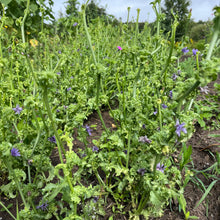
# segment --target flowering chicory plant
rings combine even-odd
[[[56,140],[55,136],[51,136],[53,137],[49,137],[48,140],[49,141],[56,144],[57,143]]]
[[[16,157],[21,156],[19,150],[16,148],[12,148],[11,153],[12,156]]]
[[[185,54],[189,52],[189,48],[188,50],[187,47],[186,47],[182,49],[182,52]]]
[[[15,113],[16,114],[20,114],[23,109],[21,108],[23,107],[21,107],[17,104],[15,108],[13,108],[13,109]]]
[[[187,62],[181,60],[181,55],[189,52],[188,48],[175,47],[175,34],[177,19],[174,20],[170,42],[162,34],[159,16],[156,34],[152,35],[149,27],[140,32],[137,20],[135,32],[127,25],[107,25],[100,19],[91,23],[89,30],[86,25],[85,4],[82,8],[83,20],[85,30],[75,22],[71,21],[57,28],[58,33],[54,36],[47,35],[43,28],[39,37],[38,51],[28,47],[23,37],[23,44],[15,44],[13,39],[1,37],[6,47],[13,45],[13,49],[9,54],[7,50],[1,50],[4,60],[4,70],[10,74],[1,74],[1,81],[4,85],[0,94],[0,122],[2,126],[0,130],[0,158],[13,181],[1,189],[5,195],[14,196],[11,192],[18,191],[25,207],[18,207],[18,219],[48,219],[53,216],[59,219],[89,219],[105,217],[106,201],[113,200],[115,212],[137,219],[141,216],[161,216],[164,208],[172,198],[183,198],[183,189],[181,172],[172,159],[172,153],[176,151],[176,142],[181,143],[191,136],[193,131],[194,107],[198,87],[204,88],[209,80],[215,76],[215,66],[218,61],[211,60],[208,51],[208,62],[197,60],[190,56]],[[98,126],[97,134],[100,130],[100,136],[92,134],[92,130],[89,125],[82,126],[91,114],[97,112],[103,127]],[[56,144],[55,153],[59,154],[59,160],[51,156],[52,149],[50,142]],[[116,45],[119,39],[127,44],[125,49]],[[42,195],[45,202],[41,201],[38,205],[33,202]],[[25,103],[23,108],[18,105],[12,109],[12,103]],[[198,50],[192,49],[193,55],[198,55]],[[108,114],[98,109],[109,109]],[[10,160],[11,156],[20,158],[18,160]],[[106,118],[112,120],[110,124],[106,122]],[[28,51],[29,56],[22,56]],[[15,117],[21,113],[23,117]],[[155,6],[161,1],[155,1]],[[188,41],[182,43],[188,46]]]
[[[187,131],[185,127],[185,123],[180,124],[179,121],[179,119],[177,119],[176,123],[175,127],[176,125],[176,133],[180,138],[181,132],[184,132],[186,135]]]
[[[164,173],[164,169],[167,168],[163,165],[165,164],[162,164],[158,163],[156,167],[157,170],[163,173]]]

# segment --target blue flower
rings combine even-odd
[[[21,156],[19,150],[15,148],[12,148],[11,153],[12,156],[16,157]]]
[[[152,113],[155,115],[157,114],[157,109]]]
[[[87,132],[89,135],[90,137],[91,135],[91,131],[92,131],[88,125],[85,126]]]
[[[21,114],[19,113],[23,110],[22,107],[21,107],[18,105],[16,105],[16,108],[11,108],[14,110],[15,114]]]
[[[100,197],[96,196],[93,198],[93,202],[96,203],[97,203],[99,198]]]
[[[100,149],[96,146],[93,146],[92,151],[94,152],[98,152],[99,150]]]
[[[174,73],[172,76],[173,81],[175,81],[176,80],[178,76]]]
[[[169,96],[171,100],[173,97],[173,92],[172,91],[173,90],[169,91]]]
[[[186,135],[187,131],[184,127],[185,125],[185,123],[180,124],[178,119],[177,119],[176,123],[175,127],[176,125],[176,133],[180,138],[180,135],[181,131],[185,133]]]
[[[76,21],[73,25],[73,27],[77,26],[78,24]]]
[[[40,209],[43,211],[46,211],[48,206],[47,201],[46,202],[41,205],[40,205],[35,208]]]
[[[186,48],[188,47],[186,47],[182,49],[182,52],[185,54],[189,52],[190,51]]]
[[[162,108],[166,109],[167,107],[168,109],[168,106],[164,104],[162,104]]]
[[[136,171],[141,175],[144,176],[144,175],[146,171],[146,169],[145,168],[141,168]]]
[[[48,140],[49,141],[56,144],[57,143],[56,140],[55,136],[51,136],[53,137],[49,137]]]
[[[158,163],[156,167],[156,171],[157,170],[163,173],[164,173],[165,166],[163,165],[165,164],[162,164]]]
[[[82,156],[82,158],[86,157],[87,155],[88,154],[84,153],[80,156]]]
[[[67,91],[70,91],[71,89],[71,87],[67,88]]]
[[[192,49],[192,52],[195,57],[196,53],[197,55],[198,49]]]

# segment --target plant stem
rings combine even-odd
[[[136,212],[137,215],[139,215],[143,209],[144,205],[146,202],[145,203],[146,199],[145,200],[147,193],[145,190],[141,198],[138,208]],[[148,198],[147,196],[147,200],[148,202]]]
[[[211,58],[212,53],[216,42],[218,38],[219,31],[217,30],[215,30],[210,44],[208,52],[206,59],[206,60],[210,60]]]
[[[0,200],[0,204],[8,213],[14,220],[17,220],[13,215],[1,201]]]
[[[175,37],[176,29],[178,25],[178,23],[176,19],[174,21],[174,25],[173,23],[172,28],[171,43],[169,55],[166,62],[165,66],[161,74],[163,76],[164,82],[166,82],[167,76],[166,72],[168,67],[170,63],[173,50],[175,42]]]
[[[12,173],[13,177],[14,180],[20,194],[22,200],[26,208],[27,206],[27,204],[23,194],[20,186],[20,182],[17,181],[17,178],[15,174],[14,170],[11,166],[10,162],[6,161],[8,160],[3,159],[3,160],[9,171],[10,172]]]
[[[128,10],[127,21],[127,27],[128,25],[129,20],[130,10],[132,8],[129,7],[126,9]]]
[[[97,77],[97,83],[96,87],[97,85],[96,100],[96,105],[98,114],[102,123],[103,127],[105,130],[107,134],[109,134],[108,130],[102,117],[101,112],[99,106],[99,95],[100,89],[101,77],[101,73],[98,71],[100,71],[98,68]],[[84,27],[86,34],[87,38],[92,55],[94,63],[96,67],[96,70],[98,66],[97,63],[94,51],[92,46],[90,34],[89,34],[86,22],[85,12],[86,8],[86,4],[89,2],[87,0],[87,3],[83,5],[82,4],[83,18]]]
[[[22,38],[22,42],[25,43],[25,38],[24,27],[25,21],[29,11],[30,0],[27,0],[27,5],[25,11],[25,12],[21,25],[21,30]]]
[[[138,32],[138,28],[139,22],[138,24],[139,18],[140,10],[138,7],[137,12],[137,16],[136,25],[135,38],[137,38]]]
[[[48,98],[47,91],[47,87],[44,87],[43,96],[43,100],[48,113],[48,116],[51,122],[52,128],[57,141],[58,150],[59,152],[60,161],[63,165],[63,161],[61,149],[62,149],[64,155],[66,154],[65,151],[64,147],[61,141],[59,136],[54,122],[53,119],[52,113],[50,109]]]
[[[128,142],[127,155],[126,168],[128,169],[129,160],[130,148],[130,144],[131,136],[129,131],[128,136]]]

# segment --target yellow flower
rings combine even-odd
[[[161,105],[160,104],[162,103],[161,99],[158,99],[157,102],[157,104]]]
[[[27,35],[30,35],[30,32],[27,31],[27,33],[26,31]]]
[[[31,39],[30,42],[31,46],[35,48],[37,45],[38,47],[38,41],[35,39]]]
[[[167,145],[163,147],[162,151],[164,155],[166,155],[170,152],[169,145],[168,147]]]

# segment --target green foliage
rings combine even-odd
[[[196,23],[194,22],[193,22],[189,25],[191,26],[189,35],[192,40],[195,41],[204,40],[202,39],[206,40],[207,43],[208,39],[210,42],[210,33],[212,26],[212,22],[208,21],[209,22],[204,22],[200,21]],[[200,51],[202,49],[201,47]]]
[[[78,12],[77,5],[80,3],[76,0],[69,0],[65,3],[67,3],[66,10],[66,14],[68,18],[72,17],[76,17],[78,16]]]
[[[41,16],[42,16],[47,20],[53,20],[55,19],[52,13],[52,8],[53,2],[52,0],[48,0],[49,6],[46,5],[44,0],[39,1],[39,2],[35,0],[31,0],[29,8],[29,15],[26,20],[25,24],[25,28],[27,32],[31,32],[33,34],[39,32],[41,25]],[[4,4],[5,16],[8,18],[4,25],[15,28],[20,25],[21,19],[24,15],[24,12],[26,8],[27,2],[27,0],[23,1],[13,0],[10,0],[6,1],[1,1],[2,4]],[[3,14],[3,9],[1,6],[0,13],[2,17]]]
[[[165,19],[162,22],[163,27],[166,33],[171,31],[171,27],[174,21],[174,18],[171,12],[172,9],[174,15],[177,15],[178,19],[178,24],[179,22],[176,32],[176,40],[178,41],[186,34],[188,34],[189,23],[190,19],[190,13],[188,8],[190,5],[190,1],[188,0],[165,0],[165,4],[163,9],[162,7],[162,13],[166,14],[165,15]]]
[[[113,214],[122,213],[133,218],[155,216],[161,216],[164,209],[172,198],[178,199],[186,217],[190,218],[183,195],[185,187],[192,174],[186,170],[186,179],[182,179],[181,172],[190,160],[191,147],[186,148],[185,142],[192,136],[194,129],[194,119],[200,117],[199,102],[194,103],[198,94],[197,89],[200,84],[204,86],[216,77],[218,71],[219,57],[208,61],[196,59],[191,53],[185,61],[181,61],[183,45],[189,42],[182,42],[181,46],[174,47],[175,25],[172,29],[172,37],[169,42],[158,30],[154,36],[146,25],[141,33],[132,31],[125,25],[115,26],[103,20],[89,15],[87,19],[92,19],[88,29],[82,18],[74,16],[60,21],[64,23],[58,34],[52,36],[44,29],[37,35],[35,44],[23,43],[15,33],[7,39],[6,29],[0,28],[1,40],[11,50],[0,47],[0,81],[0,163],[8,177],[8,182],[0,187],[1,192],[13,199],[20,194],[24,207],[20,207],[16,217],[20,219],[50,219],[54,216],[58,219],[87,219],[105,216],[106,203],[111,199]],[[97,110],[101,119],[99,108],[109,107],[110,115],[114,121],[114,129],[108,126],[99,137],[95,136],[95,125],[88,127],[88,117]],[[179,143],[183,143],[182,159],[178,168],[172,159],[172,154],[177,151]],[[89,13],[94,10],[94,16],[108,16],[93,4]],[[20,151],[20,156],[11,155],[12,147]],[[76,146],[74,138],[81,142],[82,146]],[[53,160],[54,153],[59,153],[59,159]],[[19,104],[20,112],[15,111]],[[6,21],[12,19],[6,15]],[[213,104],[212,111],[217,107]],[[201,53],[207,54],[207,49]],[[71,1],[73,6],[77,2]],[[76,21],[78,25],[72,26]],[[102,122],[104,129],[106,123]],[[173,77],[174,72],[178,77]]]

